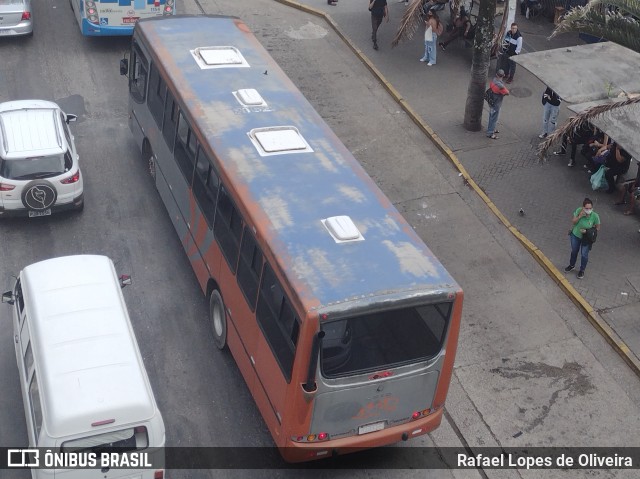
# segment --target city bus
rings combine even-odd
[[[135,24],[140,19],[159,16],[175,15],[175,0],[69,0],[82,34],[86,36],[113,36],[132,35]]]
[[[460,327],[463,293],[459,286],[242,21],[232,16],[175,16],[141,20],[135,27],[130,53],[120,62],[120,73],[129,77],[129,127],[208,302],[213,343],[232,354],[279,450],[287,461],[298,462],[404,441],[428,433],[439,426],[452,373]]]

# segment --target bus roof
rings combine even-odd
[[[156,413],[156,406],[129,320],[127,311],[112,262],[106,256],[78,255],[45,260],[25,267],[21,273],[23,296],[30,305],[28,322],[31,329],[32,349],[43,410],[44,426],[51,437],[63,437],[93,430],[92,423],[114,419],[107,427],[148,420]]]
[[[331,307],[350,300],[377,301],[383,295],[405,292],[413,294],[459,291],[458,285],[368,175],[357,161],[253,35],[242,21],[233,17],[179,16],[141,20],[136,27],[136,35],[146,38],[145,45],[155,62],[161,61],[161,66],[181,101],[188,109],[186,116],[211,146],[207,150],[215,156],[227,187],[245,199],[241,212],[256,228],[257,235],[266,239],[275,259],[300,297],[306,310]],[[347,241],[336,240],[329,230],[335,233]],[[334,221],[322,221],[333,217],[344,217]]]

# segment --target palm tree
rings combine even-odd
[[[482,127],[482,117],[484,96],[490,63],[491,50],[496,39],[494,35],[494,20],[496,8],[496,0],[480,0],[475,33],[470,82],[468,88],[464,119],[464,128],[470,131],[479,131]],[[505,1],[505,19],[508,6]]]
[[[584,7],[577,7],[567,13],[551,35],[553,37],[564,32],[583,32],[613,42],[640,53],[640,0],[592,0]],[[540,144],[538,151],[541,158],[545,155],[550,146],[564,135],[571,137],[573,131],[585,123],[601,115],[618,108],[637,108],[640,98],[628,96],[626,100],[605,105],[598,105],[588,109],[572,117],[561,127],[557,129]]]

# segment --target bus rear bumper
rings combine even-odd
[[[391,427],[376,432],[355,436],[351,436],[344,438],[313,443],[288,440],[286,446],[279,449],[284,460],[292,463],[316,460],[338,455],[342,455],[367,449],[384,446],[408,440],[425,434],[434,430],[440,426],[445,409],[441,408],[428,416],[414,421]]]

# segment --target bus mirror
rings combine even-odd
[[[314,336],[313,340],[308,370],[306,383],[302,385],[304,391],[308,393],[314,392],[317,388],[315,380],[315,374],[317,366],[318,358],[321,346],[322,340],[325,335],[325,331],[320,331]]]
[[[2,294],[2,303],[7,303],[11,305],[15,304],[14,303],[14,299],[12,291],[7,291]]]
[[[66,122],[67,124],[71,122],[75,122],[77,119],[77,115],[73,114],[66,114]]]
[[[128,285],[130,285],[132,284],[132,280],[130,276],[128,275],[121,275],[119,278],[121,288],[123,288]]]
[[[126,58],[124,58],[120,60],[120,75],[127,75],[128,71],[128,59]]]

